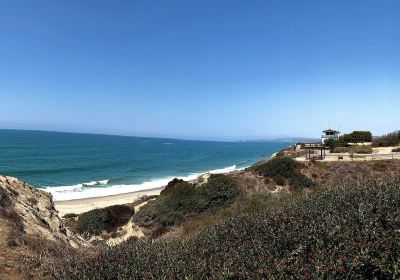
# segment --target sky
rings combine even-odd
[[[1,0],[0,7],[0,128],[47,130],[190,139],[225,140],[263,139],[281,137],[319,137],[322,130],[330,126],[344,132],[356,130],[370,130],[377,136],[400,128],[400,0],[287,0],[237,1],[203,0],[117,1]]]

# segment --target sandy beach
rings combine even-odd
[[[54,202],[56,210],[58,211],[60,216],[62,216],[68,213],[72,213],[79,214],[97,208],[101,208],[113,205],[131,203],[145,195],[159,195],[163,188],[158,188],[156,189],[146,190],[128,193],[122,194],[113,195],[101,197],[97,197],[81,199],[64,201],[56,201]]]

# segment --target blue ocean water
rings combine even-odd
[[[227,142],[193,141],[151,138],[51,132],[8,130],[0,130],[0,174],[13,176],[25,181],[38,188],[43,188],[52,193],[55,200],[65,200],[108,195],[161,187],[174,177],[179,177],[185,179],[195,179],[200,173],[211,172],[218,173],[247,167],[265,157],[269,157],[273,153],[289,144],[281,142]]]

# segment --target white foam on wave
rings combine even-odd
[[[237,166],[236,165],[232,165],[234,166],[231,166],[220,169],[211,170],[209,173],[214,174],[218,174],[231,172],[237,170]]]
[[[179,176],[157,179],[137,184],[131,184],[107,185],[109,180],[94,181],[90,182],[67,186],[46,187],[45,190],[51,193],[55,201],[62,201],[105,196],[127,193],[154,189],[166,186],[171,180],[177,177],[186,181],[194,180],[199,176],[206,173],[217,174],[232,172],[232,171],[245,169],[243,168],[239,168],[235,165],[224,168],[217,169],[207,172],[195,173],[185,176]]]

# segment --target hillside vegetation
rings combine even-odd
[[[321,189],[309,195],[305,194],[296,196],[265,211],[245,212],[220,222],[201,233],[195,238],[179,241],[175,239],[161,239],[157,241],[130,241],[111,248],[104,248],[97,253],[89,254],[83,252],[66,260],[51,273],[57,279],[102,279],[106,276],[110,279],[213,279],[305,279],[310,278],[347,279],[394,279],[400,277],[399,263],[400,257],[400,181],[398,175],[397,178],[378,182],[368,181],[351,186],[339,186]]]
[[[400,131],[396,131],[382,136],[374,140],[372,144],[375,147],[385,147],[396,146],[400,145]]]
[[[60,220],[49,195],[13,178],[0,177],[0,233],[3,252],[0,256],[0,275],[5,279],[19,279],[23,276],[29,279],[309,279],[371,279],[399,279],[400,241],[400,160],[387,160],[363,162],[316,162],[300,163],[286,157],[281,157],[259,163],[245,170],[222,175],[206,175],[191,183],[176,179],[171,181],[158,197],[144,197],[140,201],[98,209],[77,215],[71,213]]]
[[[81,234],[85,237],[89,237],[93,235],[98,235],[105,231],[111,231],[127,223],[134,214],[134,209],[128,206],[124,205],[115,205],[109,207],[91,210],[78,216],[78,218],[74,226],[75,231]]]
[[[371,146],[350,146],[348,147],[336,147],[330,152],[337,153],[349,153],[366,154],[372,154],[373,150]]]
[[[275,158],[264,163],[259,164],[249,169],[255,172],[266,177],[272,178],[278,185],[286,185],[287,182],[292,190],[295,191],[303,190],[301,189],[312,187],[313,183],[310,179],[299,171],[301,163],[297,162],[291,158],[285,157],[278,157],[280,158]]]
[[[239,194],[238,184],[230,178],[224,175],[211,175],[207,183],[199,186],[185,182],[179,182],[174,186],[163,191],[157,199],[148,203],[135,215],[134,220],[138,225],[145,227],[163,227],[179,225],[186,219],[192,216],[205,211],[214,211],[230,205]]]

